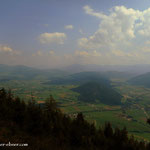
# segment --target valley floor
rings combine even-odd
[[[26,81],[20,80],[21,81],[16,80],[8,81],[0,83],[0,88],[4,87],[7,89],[11,89],[13,93],[17,96],[17,95],[23,99],[29,99],[34,98],[38,103],[42,103],[46,99],[48,98],[50,94],[57,100],[58,104],[62,111],[72,117],[75,117],[78,112],[82,112],[87,120],[90,122],[94,122],[97,128],[105,124],[105,122],[111,122],[113,127],[117,127],[121,128],[126,127],[130,135],[134,135],[138,139],[148,141],[150,141],[150,126],[145,122],[150,115],[150,89],[147,88],[128,85],[126,82],[120,81],[114,81],[113,84],[114,88],[123,95],[122,104],[121,106],[113,106],[105,105],[101,103],[92,103],[94,104],[89,103],[79,102],[76,98],[80,95],[77,93],[72,91],[71,89],[77,87],[77,85],[50,85],[42,84],[46,81],[41,79],[32,81],[28,80]]]

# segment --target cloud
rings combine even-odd
[[[75,27],[72,25],[67,25],[66,24],[65,29],[73,29]]]
[[[80,56],[87,57],[91,55],[86,51],[77,51],[79,50],[75,51],[75,55]]]
[[[39,51],[37,51],[31,55],[35,57],[39,57],[43,56],[44,59],[45,55],[47,57],[54,55],[56,53],[52,50],[48,51],[37,50]]]
[[[137,24],[138,29],[139,28],[138,32],[141,36],[150,37],[150,8],[147,9],[143,11],[142,12],[141,20],[140,23]]]
[[[127,9],[126,7],[122,6],[117,6],[112,9],[111,10],[109,15],[105,15],[101,13],[97,13],[92,9],[88,6],[85,6],[84,9],[86,13],[96,17],[100,18],[101,22],[100,21],[99,29],[92,35],[87,38],[86,37],[79,39],[78,44],[83,47],[92,49],[95,48],[102,48],[104,49],[117,48],[121,46],[126,46],[130,45],[130,40],[134,39],[135,37],[135,22],[139,19],[140,19],[142,13],[140,11],[132,9]]]
[[[0,52],[4,54],[15,55],[20,55],[21,53],[21,51],[15,50],[9,46],[7,45],[1,45],[0,43]]]
[[[126,56],[126,55],[123,51],[119,50],[113,50],[111,51],[113,55],[123,57],[121,56]]]
[[[89,6],[87,5],[83,7],[84,10],[86,14],[90,14],[89,15],[97,17],[103,19],[101,18],[106,18],[107,16],[102,13],[98,12],[96,12]]]
[[[124,52],[120,50],[113,50],[111,51],[113,55],[121,57],[132,57],[136,58],[140,57],[141,53],[135,51],[129,52]]]
[[[13,52],[13,49],[10,47],[6,45],[0,45],[0,52]]]
[[[39,41],[43,44],[49,44],[53,43],[58,44],[64,44],[64,41],[67,37],[65,33],[53,32],[55,33],[42,33],[39,37]]]
[[[46,32],[39,35],[38,40],[43,44],[52,44],[46,51],[41,50],[36,51],[32,56],[32,52],[28,51],[22,55],[18,56],[21,52],[13,49],[11,46],[2,44],[0,46],[0,62],[3,63],[15,64],[15,63],[28,65],[41,66],[53,67],[57,66],[61,66],[75,63],[98,64],[127,64],[146,63],[150,63],[150,16],[150,8],[142,11],[137,10],[123,6],[116,6],[112,8],[106,13],[97,11],[87,5],[83,7],[84,12],[91,17],[95,17],[99,21],[99,25],[97,29],[90,35],[84,31],[80,29],[78,32],[80,39],[77,39],[77,47],[75,44],[70,47],[70,44],[61,47],[62,49],[60,54],[56,44],[63,44],[67,38],[67,34],[58,32],[50,33]],[[74,28],[72,25],[68,25],[64,28],[70,30]],[[73,48],[78,49],[73,52]],[[57,49],[56,53],[53,49]]]
[[[83,7],[84,12],[89,15],[98,18],[100,21],[98,29],[91,35],[87,37],[83,37],[77,40],[79,50],[87,51],[92,53],[92,52],[96,51],[96,52],[100,53],[99,57],[103,56],[103,58],[104,58],[113,64],[114,63],[124,63],[124,64],[128,62],[131,63],[135,63],[137,60],[137,63],[145,61],[146,63],[147,56],[146,52],[147,54],[150,50],[150,41],[147,39],[150,38],[150,8],[143,11],[136,10],[131,8],[127,8],[124,6],[116,6],[110,9],[108,14],[105,14],[101,12],[96,11],[89,6],[87,5]]]
[[[8,45],[4,44],[0,44],[0,62],[1,64],[5,64],[14,65],[14,64],[16,65],[20,64],[23,59],[21,58],[23,57],[22,52],[14,49],[10,46],[7,44]]]
[[[101,56],[101,53],[96,51],[97,50],[91,51],[93,52],[84,51],[76,50],[75,52],[75,56],[88,57],[92,57],[90,56],[95,57],[96,57],[99,56],[97,57]]]

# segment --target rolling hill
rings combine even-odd
[[[51,78],[58,77],[66,75],[68,75],[68,73],[64,71],[55,69],[44,70],[30,67],[24,66],[22,65],[12,66],[1,64],[0,65],[0,81],[1,81],[5,82],[3,81],[18,80],[32,80],[36,78],[40,78],[39,77],[50,79]]]
[[[59,85],[66,84],[64,85],[69,84],[78,85],[83,84],[87,82],[92,81],[98,82],[104,85],[110,86],[110,82],[108,78],[107,78],[99,72],[79,72],[81,73],[77,73],[67,76],[66,76],[62,78],[56,78],[50,81],[46,82],[46,84],[52,84]]]
[[[150,72],[148,72],[148,73],[137,76],[129,80],[128,79],[128,83],[129,83],[133,85],[143,86],[149,88],[150,88]]]
[[[97,82],[89,82],[87,83],[86,83],[76,88],[72,89],[74,91],[80,93],[80,96],[77,98],[81,101],[94,103],[95,102],[99,102],[110,105],[119,105],[121,104],[121,100],[122,96],[113,89],[111,87],[103,85]]]

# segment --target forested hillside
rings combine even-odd
[[[130,84],[142,86],[149,88],[150,88],[150,72],[148,72],[148,73],[137,76],[127,81],[130,83]]]
[[[104,85],[98,82],[89,82],[87,83],[86,83],[76,88],[72,89],[74,91],[80,93],[80,96],[77,98],[81,101],[94,103],[95,102],[99,102],[110,105],[119,105],[121,104],[121,100],[122,96],[117,92],[109,86]]]
[[[79,72],[81,73],[76,73],[71,75],[59,78],[52,79],[51,81],[45,83],[48,84],[56,84],[54,85],[69,84],[78,85],[83,84],[90,81],[95,81],[107,86],[110,86],[110,80],[106,77],[105,76],[105,75],[99,72]]]
[[[22,149],[33,150],[94,150],[150,150],[150,144],[136,141],[133,137],[129,137],[126,129],[125,128],[121,130],[118,128],[113,129],[110,123],[106,123],[104,127],[101,127],[97,130],[94,125],[89,123],[85,119],[81,112],[74,119],[64,114],[58,109],[55,101],[51,95],[49,99],[47,99],[45,104],[41,106],[35,103],[33,99],[27,103],[23,103],[25,102],[19,99],[21,98],[16,98],[12,95],[10,91],[8,92],[1,88],[0,93],[0,139],[1,143],[8,143],[9,141],[12,143],[28,143],[28,147],[20,147]],[[4,148],[13,150],[19,149],[19,147],[4,147]]]

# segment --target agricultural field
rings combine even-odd
[[[42,79],[28,80],[14,80],[2,82],[0,84],[0,88],[5,87],[3,88],[10,89],[15,96],[18,96],[25,100],[35,99],[39,103],[44,102],[51,94],[55,98],[58,103],[58,105],[63,112],[71,116],[71,117],[75,117],[78,112],[82,112],[88,121],[95,124],[97,128],[104,125],[106,121],[107,122],[111,122],[113,127],[117,127],[121,128],[126,127],[130,135],[134,135],[138,139],[143,140],[150,141],[150,126],[146,123],[146,119],[150,116],[150,89],[138,86],[132,86],[121,80],[115,80],[112,84],[114,89],[119,92],[123,96],[122,101],[122,105],[115,106],[111,106],[100,103],[87,103],[78,101],[79,94],[71,90],[79,85],[51,85],[43,84],[47,80],[40,78]]]

